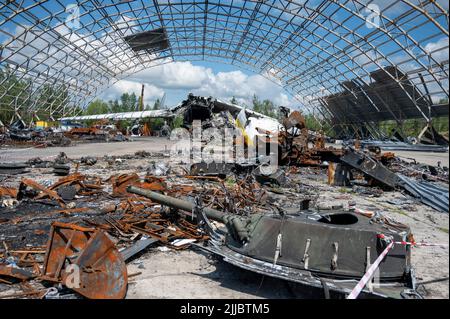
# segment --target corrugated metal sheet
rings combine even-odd
[[[405,176],[398,174],[401,181],[399,184],[407,191],[413,196],[420,200],[424,204],[442,212],[449,212],[449,190],[438,186],[429,182],[423,181],[417,182]]]

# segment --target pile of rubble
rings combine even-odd
[[[129,138],[125,135],[113,125],[108,125],[108,123],[104,121],[100,121],[95,123],[88,127],[75,127],[64,133],[66,136],[73,140],[80,141],[87,141],[102,142],[100,141],[109,142],[118,142],[129,141]]]
[[[83,142],[118,142],[130,140],[118,130],[111,126],[95,124],[89,127],[74,127],[67,131],[63,131],[59,128],[29,128],[22,120],[18,120],[11,124],[8,128],[4,127],[0,134],[0,146],[19,147],[31,147],[42,148],[60,146],[64,147]]]
[[[206,135],[207,139],[202,139],[202,147],[214,145],[220,147],[226,134],[222,131],[227,128],[242,129],[245,147],[252,143],[257,145],[256,160],[247,162],[237,157],[234,148],[232,159],[229,163],[206,163],[202,162],[194,163],[191,167],[191,172],[210,175],[219,175],[223,176],[233,171],[254,170],[259,181],[283,181],[283,173],[279,171],[267,176],[256,173],[259,165],[263,165],[267,159],[269,144],[275,144],[275,148],[278,152],[278,163],[284,166],[294,167],[313,166],[323,166],[328,167],[329,183],[336,186],[348,186],[353,184],[353,175],[365,180],[366,184],[389,189],[401,189],[428,205],[440,211],[449,212],[448,198],[448,167],[424,165],[408,163],[395,156],[392,152],[383,153],[378,149],[367,148],[363,150],[358,147],[347,146],[339,148],[325,145],[326,137],[322,134],[310,134],[304,118],[300,112],[296,111],[290,112],[287,108],[281,107],[280,112],[282,118],[281,123],[274,119],[258,113],[216,100],[189,95],[187,100],[183,101],[181,108],[184,113],[184,127],[189,129],[192,135],[196,133],[192,126],[195,121],[201,121],[202,129],[209,128],[217,128],[216,132],[217,136]],[[234,146],[240,142],[233,140]],[[218,154],[220,159],[223,154]],[[277,136],[275,142],[273,136]]]
[[[143,151],[127,156],[84,157],[73,161],[62,153],[52,162],[33,159],[26,166],[2,172],[0,192],[0,286],[17,287],[22,291],[4,295],[0,294],[0,298],[125,298],[129,275],[125,264],[153,245],[160,245],[176,250],[195,248],[206,251],[235,266],[261,274],[325,290],[325,296],[353,296],[357,286],[365,287],[355,295],[369,297],[420,298],[411,261],[411,248],[418,246],[409,227],[395,220],[385,213],[360,209],[358,203],[349,200],[344,204],[325,205],[319,200],[321,189],[347,186],[367,197],[378,196],[397,190],[439,211],[448,212],[448,169],[443,167],[424,167],[402,161],[392,153],[376,153],[350,148],[326,147],[324,135],[310,135],[300,112],[286,113],[281,122],[219,101],[191,96],[184,103],[184,126],[193,133],[193,121],[200,118],[206,126],[221,129],[228,127],[240,128],[246,136],[266,141],[278,130],[276,143],[281,164],[274,173],[265,174],[267,147],[256,157],[256,161],[182,163],[176,156],[169,161],[166,153],[156,154]],[[372,265],[379,265],[381,284],[375,287],[369,282],[361,282],[373,269]],[[328,185],[312,186],[306,180],[319,179],[327,175]],[[131,165],[132,161],[140,161],[138,166]]]
[[[0,135],[0,145],[3,146],[9,146],[8,145],[16,147],[21,146],[31,146],[41,148],[56,146],[67,146],[71,145],[71,139],[64,135],[64,133],[55,131],[49,128],[41,129],[29,129],[22,120],[18,120],[13,123],[7,128],[4,127]]]
[[[272,233],[276,238],[279,231],[278,226],[268,224],[262,229],[254,229],[263,216],[274,216],[276,221],[307,216],[305,221],[328,226],[335,222],[353,225],[352,216],[356,216],[361,223],[364,217],[382,226],[378,231],[386,233],[391,226],[399,240],[414,241],[406,226],[397,223],[387,217],[360,211],[350,204],[346,207],[325,207],[317,202],[317,191],[302,184],[301,168],[292,167],[283,171],[284,180],[257,182],[258,173],[246,170],[220,175],[191,174],[191,170],[153,164],[141,169],[145,174],[130,173],[113,175],[106,178],[102,175],[89,175],[78,172],[62,177],[51,183],[45,181],[37,182],[27,178],[20,178],[18,187],[2,186],[0,192],[3,207],[0,211],[0,241],[4,244],[0,249],[0,281],[9,286],[19,284],[22,290],[5,297],[66,298],[124,298],[126,291],[127,274],[125,264],[151,245],[163,245],[176,250],[194,247],[201,243],[207,244],[203,248],[227,259],[235,265],[255,271],[269,267],[272,263],[258,265],[260,258],[272,259],[276,256],[277,246],[262,248],[265,256],[254,256],[249,250],[246,260],[230,259],[234,255],[224,243],[261,241],[272,246]],[[289,260],[290,245],[288,240],[283,255],[276,257],[277,271],[271,268],[272,276],[321,287],[320,278],[305,279],[297,272],[295,264],[286,266],[282,260]],[[81,278],[84,288],[75,288],[69,283],[74,265],[83,269]],[[76,168],[105,167],[111,158],[81,163],[70,162]],[[333,280],[328,282],[339,291],[349,291],[352,282]],[[155,155],[139,151],[136,155],[124,156],[125,160],[146,159]],[[344,251],[338,250],[338,260],[333,271],[339,270],[346,257]],[[301,266],[314,270],[314,260],[305,258]],[[77,242],[76,251],[63,251],[72,237],[71,243]],[[312,247],[307,254],[314,257],[316,248]],[[308,242],[307,238],[297,238],[294,242]],[[321,241],[309,236],[309,242],[318,243]],[[39,170],[52,172],[50,168],[43,166]],[[94,285],[101,277],[104,285]],[[228,239],[222,238],[226,233],[234,235]],[[111,165],[122,165],[114,158]],[[336,216],[342,216],[342,221],[335,221]],[[11,175],[15,181],[21,175]],[[97,271],[89,272],[95,264]],[[397,253],[404,254],[399,246]],[[314,168],[304,168],[314,173]],[[158,177],[147,173],[159,173]],[[300,232],[308,234],[307,229]],[[107,260],[112,265],[106,266]]]

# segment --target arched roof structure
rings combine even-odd
[[[0,39],[1,47],[0,110],[18,118],[25,113],[52,117],[76,113],[96,96],[115,82],[141,70],[170,62],[203,60],[232,64],[261,74],[278,83],[299,100],[299,105],[324,118],[340,118],[338,112],[329,105],[329,97],[341,95],[346,91],[355,97],[362,96],[375,112],[383,104],[388,107],[389,101],[377,100],[367,91],[380,78],[395,84],[404,99],[426,119],[430,117],[419,104],[425,104],[430,108],[448,98],[448,53],[449,17],[447,0],[205,0],[20,0],[14,1],[0,0]],[[382,72],[376,78],[373,72]]]

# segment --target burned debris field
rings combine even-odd
[[[3,164],[1,169],[0,248],[0,298],[188,298],[346,298],[383,252],[387,253],[379,266],[379,276],[364,285],[357,298],[448,298],[448,169],[444,154],[438,153],[435,165],[412,161],[388,151],[355,145],[328,143],[323,135],[308,130],[301,112],[289,112],[280,121],[215,100],[190,95],[175,112],[183,115],[185,130],[195,136],[196,122],[201,117],[203,126],[216,129],[215,134],[201,135],[191,143],[208,155],[206,160],[192,161],[203,153],[182,154],[189,142],[172,137],[133,137],[124,142],[88,141],[77,143],[77,137],[66,134],[75,143],[65,147],[30,147],[3,146],[3,158],[14,160]],[[232,136],[232,147],[226,148],[219,132],[239,127],[234,117],[246,117],[246,123],[255,122],[258,129],[256,160],[252,160],[245,134]],[[276,144],[278,166],[269,171],[270,144]],[[76,264],[82,285],[75,285],[71,268]],[[274,126],[278,130],[277,139],[271,139]],[[160,289],[161,285],[177,288]]]
[[[74,300],[78,303],[101,299],[177,299],[164,315],[230,315],[275,314],[269,299],[281,299],[280,303],[314,299],[449,299],[449,0],[260,0],[168,1],[21,0],[0,2],[0,300]],[[231,313],[220,313],[218,305],[228,299]],[[262,299],[255,303],[241,303],[239,299]],[[191,304],[179,304],[186,299],[202,299]]]

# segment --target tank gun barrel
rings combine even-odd
[[[189,212],[192,212],[195,207],[195,204],[188,201],[183,200],[161,194],[153,191],[147,190],[133,186],[129,186],[127,189],[127,192],[143,196],[150,199],[155,202],[172,208],[181,210]],[[203,208],[203,211],[208,218],[221,222],[225,222],[226,213],[210,208]]]
[[[182,210],[183,211],[192,212],[195,207],[194,203],[158,193],[133,186],[129,186],[127,189],[128,192],[146,197],[157,203],[176,209]],[[202,210],[208,218],[224,223],[231,232],[241,241],[248,241],[248,233],[245,226],[238,216],[234,216],[214,209],[205,207]]]

